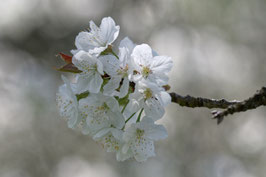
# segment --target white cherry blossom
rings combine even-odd
[[[106,96],[100,93],[96,94],[91,93],[88,97],[80,100],[79,103],[79,108],[81,113],[82,119],[82,130],[84,134],[89,134],[92,136],[97,135],[98,137],[97,133],[103,129],[110,128],[114,127],[112,128],[122,129],[124,125],[125,121],[123,116],[120,112],[119,109],[119,105],[117,101],[114,97]]]
[[[167,74],[171,69],[173,65],[173,61],[170,57],[162,56],[153,56],[157,54],[156,53],[152,51],[152,50],[149,45],[145,44],[140,44],[142,45],[137,45],[134,49],[132,53],[132,56],[134,64],[134,68],[137,72],[132,76],[134,80],[134,81],[138,81],[142,79],[144,79],[154,83],[156,83],[160,86],[167,84],[168,80],[168,78]]]
[[[129,99],[130,101],[126,109],[132,113],[136,112],[142,108],[144,108],[145,115],[152,117],[154,121],[155,121],[159,119],[163,116],[165,112],[164,107],[168,105],[171,101],[171,97],[170,96],[162,87],[158,87],[155,83],[147,82],[149,81],[141,80],[135,87],[135,92],[129,95]]]
[[[158,125],[153,123],[164,116],[165,111],[165,107],[171,102],[171,98],[164,88],[168,81],[168,75],[174,63],[170,57],[160,56],[147,44],[135,45],[127,36],[122,40],[118,47],[118,56],[114,53],[112,44],[117,38],[119,33],[120,27],[116,25],[111,17],[104,17],[99,27],[95,25],[93,21],[90,21],[90,30],[81,32],[77,36],[75,41],[76,49],[71,51],[74,57],[67,56],[62,58],[67,62],[59,71],[67,71],[75,73],[75,80],[72,84],[66,77],[62,76],[64,83],[59,89],[57,96],[57,102],[61,116],[68,120],[68,127],[73,128],[79,128],[83,134],[90,135],[97,142],[102,145],[107,152],[115,152],[117,161],[123,161],[133,157],[137,162],[142,162],[155,155],[154,148],[154,141],[168,137],[166,130],[162,125]]]
[[[129,75],[133,75],[133,70],[131,60],[131,54],[133,49],[135,45],[130,39],[126,37],[120,42],[119,49],[119,59],[112,55],[106,55],[102,56],[99,58],[102,62],[104,67],[104,71],[111,77],[107,84],[103,87],[104,91],[103,93],[107,95],[110,95],[119,96],[119,98],[122,98],[126,96],[128,92],[129,86]],[[119,91],[116,90],[119,88]]]
[[[106,49],[115,41],[119,34],[120,27],[115,25],[115,24],[114,20],[110,17],[106,17],[102,19],[100,27],[96,26],[94,22],[90,20],[90,31],[88,32],[82,31],[84,32],[80,32],[76,38],[75,43],[77,50],[72,50],[73,55],[74,54],[81,50],[83,50],[92,54],[98,55]]]
[[[63,79],[64,83],[63,85],[59,87],[59,90],[57,94],[57,99],[56,99],[59,110],[61,116],[68,119],[68,127],[71,128],[75,128],[78,123],[79,119],[78,101],[72,89],[72,86],[70,82],[66,77],[62,76],[62,81]]]
[[[122,148],[123,144],[124,144],[122,139],[123,135],[124,132],[122,130],[111,127],[109,128],[105,128],[101,130],[96,134],[93,137],[96,141],[103,145],[104,149],[108,152],[116,152],[116,157],[118,161],[123,161],[131,157],[132,157],[133,154],[127,153],[122,153]]]
[[[131,124],[131,126],[125,130],[125,132],[123,135],[123,139],[125,143],[122,149],[122,152],[126,154],[129,153],[133,153],[134,158],[139,162],[142,162],[146,160],[150,157],[155,156],[154,147],[154,141],[161,139],[163,139],[167,137],[167,132],[165,128],[161,125],[154,124],[154,121],[149,117],[145,116],[142,121],[141,121],[137,123]]]
[[[76,88],[78,93],[85,92],[83,91],[88,91],[92,93],[98,93],[100,90],[103,80],[101,76],[102,75],[104,74],[103,70],[103,66],[100,60],[86,52],[82,51],[80,51],[74,55],[72,62],[78,69],[82,71],[79,75],[78,73],[77,81],[77,85]]]

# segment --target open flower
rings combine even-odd
[[[122,152],[126,154],[128,153],[132,153],[134,157],[137,161],[142,162],[146,160],[150,157],[155,156],[154,147],[154,141],[161,139],[163,139],[167,137],[167,132],[165,128],[161,125],[156,125],[153,120],[149,117],[145,116],[140,122],[133,124],[128,128],[126,129],[124,134],[123,135],[123,139],[125,143],[122,149]]]
[[[129,95],[129,99],[130,101],[126,109],[132,113],[136,112],[142,108],[144,108],[145,115],[152,117],[154,121],[155,121],[159,119],[163,116],[165,112],[164,107],[168,105],[171,101],[171,97],[170,96],[162,87],[158,87],[155,83],[147,82],[149,81],[141,80],[135,87],[135,92]]]
[[[121,98],[127,95],[129,87],[129,77],[133,72],[133,70],[131,62],[131,54],[133,49],[135,45],[130,39],[126,37],[120,42],[119,49],[119,59],[112,55],[106,55],[102,56],[99,58],[102,62],[104,67],[104,71],[111,77],[107,84],[103,87],[104,91],[104,94],[109,95],[119,96]],[[119,88],[119,91],[116,90]]]
[[[125,121],[122,115],[119,110],[119,105],[117,101],[114,97],[106,96],[105,96],[100,93],[98,94],[91,94],[86,98],[80,100],[79,103],[79,108],[81,113],[82,119],[83,134],[89,134],[93,136],[97,134],[100,130],[108,128],[113,128],[122,129],[124,125]]]
[[[92,93],[98,93],[100,90],[101,86],[103,82],[101,75],[103,75],[103,66],[100,60],[86,52],[82,51],[79,51],[79,52],[75,54],[72,60],[73,64],[80,70],[82,71],[82,72],[78,74],[77,85],[76,87],[77,93],[82,93],[80,92],[88,91]]]
[[[104,128],[101,130],[96,134],[93,137],[96,141],[103,145],[104,149],[108,152],[116,152],[116,157],[118,161],[123,161],[131,157],[132,155],[132,153],[122,153],[122,148],[124,143],[122,139],[123,135],[123,131],[122,130],[111,127],[109,128]]]
[[[71,84],[67,78],[63,76],[62,77],[64,83],[63,85],[59,87],[59,90],[57,94],[57,99],[56,99],[58,107],[59,107],[60,115],[68,119],[68,127],[71,128],[75,128],[78,123],[79,117],[78,102],[76,97],[72,89]]]
[[[118,36],[120,28],[119,26],[116,26],[114,20],[110,17],[106,17],[102,19],[100,27],[96,26],[94,22],[90,20],[90,31],[88,32],[80,32],[76,38],[75,43],[77,50],[72,50],[73,55],[74,54],[81,50],[83,50],[90,53],[90,54],[94,54],[97,56],[106,49],[110,45],[115,41]]]
[[[166,87],[168,80],[168,74],[174,64],[170,57],[160,56],[146,44],[136,45],[127,37],[122,40],[118,47],[118,56],[114,53],[112,44],[118,37],[120,28],[111,17],[103,18],[99,27],[91,20],[89,31],[84,31],[79,33],[75,40],[76,49],[71,51],[74,56],[60,55],[66,63],[59,71],[75,73],[75,82],[71,83],[63,75],[64,84],[60,86],[57,95],[57,103],[60,111],[60,115],[68,119],[68,126],[71,128],[79,128],[83,134],[87,134],[104,147],[107,152],[115,152],[117,161],[123,161],[130,158],[135,158],[137,162],[142,162],[150,157],[155,156],[154,147],[154,141],[168,137],[164,126],[153,123],[163,116],[165,112],[164,108],[171,102],[171,97],[166,91]]]
[[[142,45],[137,45],[134,49],[132,53],[132,56],[134,64],[134,68],[136,72],[135,74],[134,72],[133,79],[136,81],[140,81],[138,80],[144,79],[154,83],[156,83],[160,86],[167,84],[168,80],[168,78],[167,74],[171,69],[173,65],[173,62],[170,57],[162,56],[154,56],[155,52],[153,52],[149,45],[145,44],[140,44]]]

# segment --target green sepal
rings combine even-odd
[[[80,71],[73,63],[69,63],[65,65],[60,68],[54,68],[58,71],[65,72],[76,73],[80,73],[83,71]]]
[[[122,98],[116,97],[117,100],[120,106],[121,105],[122,106],[127,104],[129,101],[128,96],[129,98],[129,94],[126,95],[126,96]]]
[[[77,101],[79,101],[81,99],[88,97],[89,93],[88,91],[78,94],[76,94]]]
[[[103,78],[103,81],[100,91],[103,92],[103,87],[107,84],[110,79],[111,78]]]

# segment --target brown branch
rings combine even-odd
[[[170,93],[171,99],[172,97],[172,102],[179,104],[180,106],[191,107],[189,108],[201,107],[210,108],[208,109],[216,108],[220,108],[225,109],[231,105],[233,105],[237,103],[239,103],[239,101],[228,101],[224,99],[218,99],[220,100],[212,99],[197,97],[193,97],[189,95],[185,96],[182,96],[176,93],[172,93],[174,92]]]
[[[237,100],[232,101],[228,101],[224,99],[217,100],[215,99],[210,99],[198,97],[194,97],[187,95],[188,96],[183,96],[179,95],[176,93],[170,93],[171,98],[173,103],[176,103],[182,106],[193,108],[198,107],[203,107],[211,109],[213,108],[217,108],[226,109],[222,111],[212,111],[213,117],[215,120],[216,118],[218,124],[222,122],[225,116],[229,114],[233,114],[237,112],[243,112],[252,109],[254,109],[260,106],[266,106],[266,87],[262,87],[262,89],[258,91],[257,91],[255,95],[243,101],[235,101]]]
[[[226,116],[229,114],[233,114],[237,112],[243,112],[252,109],[254,109],[260,106],[266,106],[266,87],[262,87],[261,90],[259,90],[251,97],[243,101],[232,105],[227,108],[225,109],[227,110],[220,111],[216,111],[216,110],[212,112],[214,120],[215,119],[217,119],[217,122],[218,124],[222,122],[225,116]]]

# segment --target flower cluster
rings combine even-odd
[[[164,108],[171,102],[171,97],[166,91],[168,80],[167,74],[171,70],[173,63],[170,57],[160,56],[146,44],[136,45],[127,37],[122,40],[117,48],[118,54],[114,53],[112,44],[117,38],[119,33],[120,27],[116,25],[111,17],[107,17],[102,19],[100,26],[96,26],[94,22],[90,21],[90,28],[86,31],[80,32],[76,38],[75,43],[77,49],[70,51],[74,56],[70,56],[60,53],[61,57],[65,60],[67,64],[58,70],[75,73],[74,81],[70,82],[66,77],[62,76],[64,83],[59,89],[57,96],[57,102],[61,116],[67,119],[69,128],[77,129],[82,131],[82,133],[90,135],[96,141],[103,145],[107,152],[115,152],[117,160],[122,161],[130,158],[134,158],[140,162],[144,161],[148,158],[155,155],[154,150],[154,141],[167,137],[167,131],[163,126],[153,123],[164,116]]]

